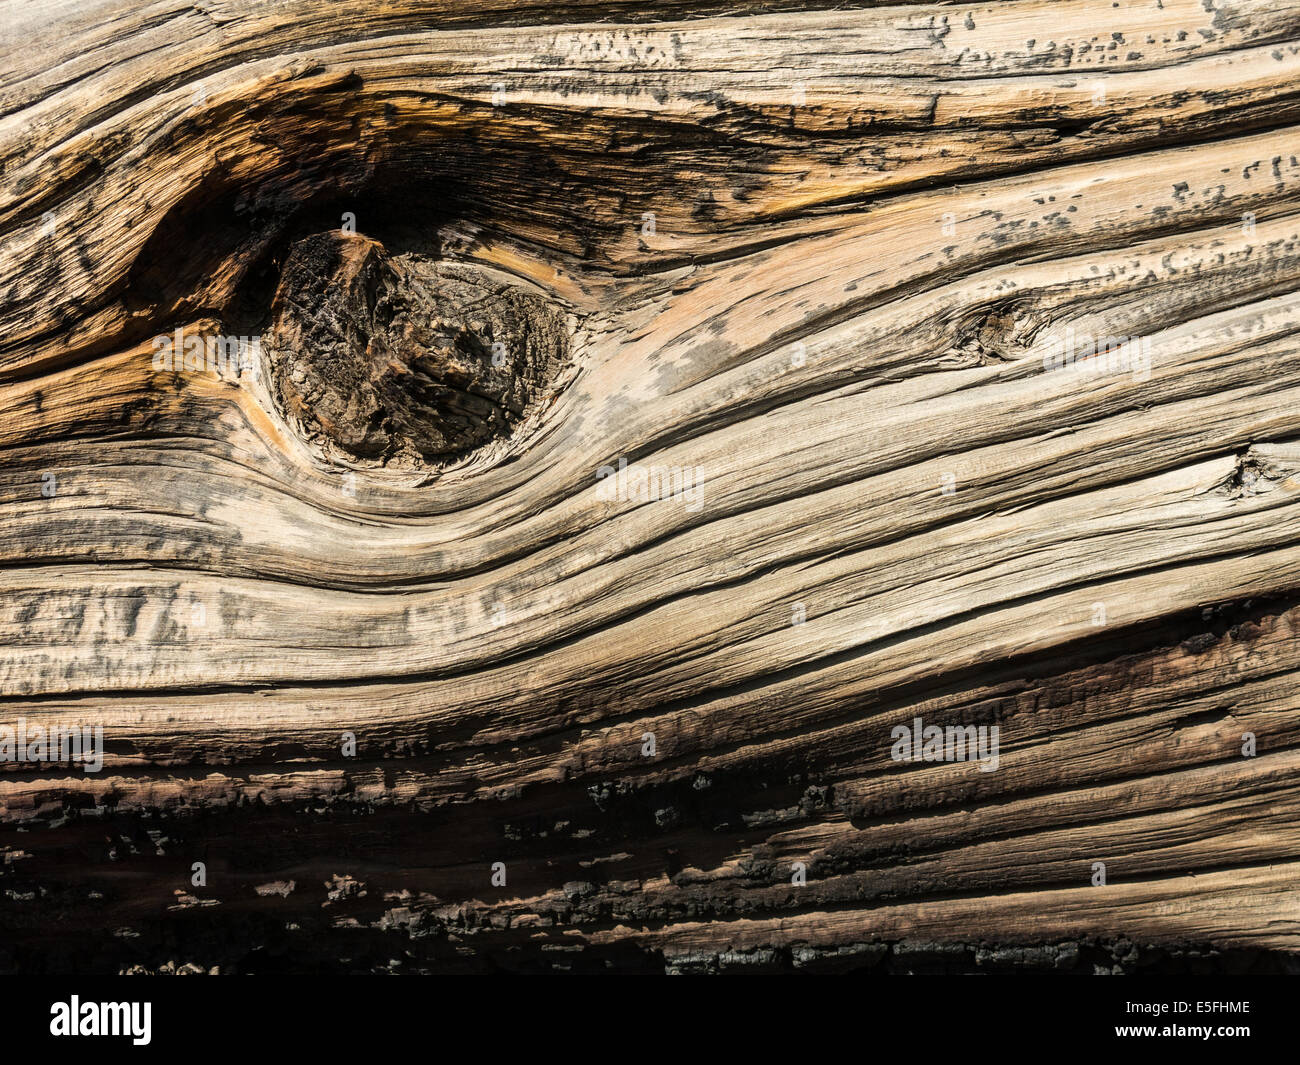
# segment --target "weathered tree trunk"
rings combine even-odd
[[[1289,964],[1300,948],[1300,505],[1300,0],[1007,0],[975,7],[690,1],[610,2],[94,2],[6,5],[0,78],[0,521],[0,741],[0,966],[16,970],[297,969],[1119,968]],[[103,727],[103,769],[35,746],[33,729]]]

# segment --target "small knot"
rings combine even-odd
[[[306,237],[292,246],[284,265],[271,310],[272,324],[264,340],[274,391],[283,411],[308,439],[335,447],[354,459],[415,467],[447,464],[507,435],[542,395],[569,357],[567,317],[547,300],[500,274],[477,267],[433,260],[413,253],[390,256],[381,243],[361,235],[332,231]]]

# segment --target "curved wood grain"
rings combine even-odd
[[[1294,900],[1300,596],[1300,4],[1006,0],[978,7],[656,4],[653,15],[618,5],[244,3],[94,4],[10,13],[0,73],[0,685],[0,722],[101,724],[105,766],[0,764],[8,967],[434,968],[652,969],[1045,968],[1292,964],[1300,933]],[[323,413],[277,383],[313,351],[212,369],[156,365],[157,337],[270,337],[275,293],[299,240],[343,230],[413,264],[402,285],[448,262],[532,301],[566,332],[567,358],[501,431],[466,453],[349,452],[327,442],[348,395]],[[892,760],[893,729],[917,720],[1000,729],[999,767]],[[1053,368],[1058,354],[1087,335],[1127,342],[1090,369]]]

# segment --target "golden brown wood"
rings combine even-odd
[[[1300,615],[1300,3],[1290,0],[1009,0],[980,6],[462,3],[212,0],[199,5],[7,5],[0,73],[0,724],[102,726],[107,753],[99,773],[65,761],[0,763],[0,963],[11,969],[346,969],[668,969],[1289,967],[1300,946],[1297,878]],[[999,729],[997,762],[898,762],[896,728],[922,724]]]

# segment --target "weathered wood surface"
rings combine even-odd
[[[1014,0],[972,7],[777,4],[162,2],[7,3],[0,74],[0,723],[102,725],[108,753],[98,774],[68,764],[0,763],[0,963],[18,969],[890,968],[1288,965],[1300,946],[1300,505],[1300,1]],[[924,723],[999,726],[999,764],[895,762],[891,729]],[[262,336],[245,372],[157,366],[155,336]],[[1086,335],[1129,339],[1119,359],[1053,369],[1054,352]],[[620,461],[676,477],[666,498],[609,491]]]

